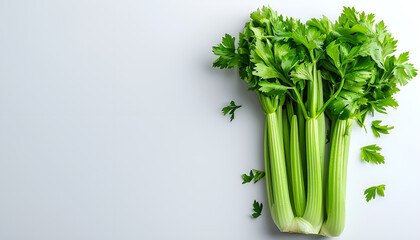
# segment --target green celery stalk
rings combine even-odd
[[[306,192],[307,182],[307,169],[306,152],[305,123],[305,118],[302,111],[303,111],[302,108],[301,108],[297,106],[297,116],[298,120],[299,142],[300,151],[301,163],[302,168],[305,190]]]
[[[318,120],[311,118],[306,121],[306,135],[307,157],[308,188],[307,193],[307,199],[305,211],[303,218],[309,222],[313,226],[313,231],[317,233],[321,227],[323,219],[323,198],[322,193],[323,183],[321,171],[321,161],[319,141]]]
[[[273,186],[271,175],[271,168],[270,155],[268,143],[268,121],[265,121],[264,136],[264,156],[265,174],[267,193],[268,197],[268,201],[270,212],[271,215],[273,220],[277,227],[279,225],[278,220],[277,211],[275,211],[274,207]]]
[[[306,122],[306,140],[307,162],[307,199],[306,206],[303,218],[311,224],[314,232],[318,233],[322,225],[323,219],[323,208],[324,204],[323,193],[323,176],[322,172],[324,167],[323,155],[325,146],[325,121],[322,121],[323,119],[316,118],[319,107],[323,100],[322,87],[321,79],[318,73],[315,59],[311,51],[311,58],[313,62],[313,80],[308,82],[308,102],[309,116],[311,116]]]
[[[325,115],[323,111],[317,118],[318,125],[318,129],[319,133],[318,132],[320,150],[321,166],[321,174],[323,181],[322,183],[324,187],[323,188],[323,193],[322,195],[324,200],[322,206],[323,210],[322,211],[324,215],[325,213],[325,205],[326,187],[325,189],[326,183],[326,173],[324,169],[325,169],[325,154],[326,136]],[[318,111],[321,109],[324,103],[323,96],[323,87],[322,80],[321,71],[318,70],[316,76],[314,77],[316,81],[317,85],[318,96],[317,101],[317,107]]]
[[[291,122],[290,143],[291,150],[290,148],[291,178],[293,194],[293,199],[295,211],[297,217],[302,217],[304,213],[306,205],[306,197],[305,186],[303,177],[302,164],[299,139],[298,122],[297,116],[293,115]]]
[[[339,236],[344,229],[345,221],[345,211],[346,189],[347,170],[348,160],[348,155],[350,143],[350,138],[354,119],[349,119],[345,120],[335,120],[334,127],[332,134],[332,138],[330,151],[330,155],[328,179],[326,200],[327,202],[326,206],[327,218],[323,225],[320,234],[327,236]]]
[[[290,125],[288,116],[288,112],[292,111],[290,104],[290,101],[287,101],[286,106],[282,107],[284,108],[277,111],[282,110],[278,115],[279,119],[282,118],[281,120],[282,124],[282,130],[281,128],[282,133],[281,135],[283,139],[284,149],[286,164],[286,168],[288,183],[289,194],[292,207],[294,213],[296,212],[294,204],[292,186],[291,166],[290,153],[291,149],[289,148],[291,147],[290,142]]]
[[[291,204],[288,187],[287,175],[282,133],[282,122],[281,113],[282,105],[279,106],[279,100],[276,98],[272,99],[261,94],[258,95],[261,105],[266,117],[266,124],[267,128],[266,133],[267,134],[265,144],[266,152],[268,152],[269,160],[269,169],[266,169],[266,175],[269,171],[269,175],[270,181],[266,183],[271,185],[272,200],[270,206],[275,224],[282,231],[288,231],[294,219],[294,215]],[[271,186],[267,186],[268,189]]]

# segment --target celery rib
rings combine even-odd
[[[298,218],[303,216],[306,204],[306,195],[304,182],[302,168],[302,164],[300,152],[298,124],[297,115],[294,115],[291,122],[290,141],[291,150],[290,148],[291,168],[291,178],[293,193],[293,198],[296,215]]]
[[[322,208],[323,203],[322,192],[322,187],[321,162],[319,146],[318,127],[318,123],[316,119],[312,118],[306,122],[306,125],[307,157],[308,189],[307,192],[307,202],[303,218],[312,224],[314,231],[318,232],[322,224],[323,219]]]
[[[344,229],[345,223],[345,211],[346,189],[347,170],[348,160],[348,154],[350,142],[350,137],[352,126],[354,121],[353,119],[335,121],[332,136],[331,149],[329,167],[327,191],[326,197],[327,201],[326,207],[327,213],[327,218],[323,225],[320,234],[327,236],[339,236]]]
[[[276,216],[278,221],[278,226],[281,231],[288,231],[289,228],[294,218],[294,216],[291,205],[288,187],[286,169],[283,145],[282,139],[280,136],[280,124],[281,119],[278,118],[276,113],[267,113],[266,116],[268,128],[268,146],[270,157],[272,186],[273,188],[273,196],[274,200],[273,205],[276,212]]]

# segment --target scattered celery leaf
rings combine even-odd
[[[249,176],[245,174],[242,175],[243,182],[241,183],[243,184],[248,183],[252,181],[254,177],[253,171],[251,170],[249,174]]]
[[[253,205],[253,209],[254,213],[252,213],[252,217],[255,218],[259,217],[261,214],[263,208],[263,204],[261,203],[259,203],[255,200],[254,199]]]
[[[392,126],[388,127],[388,125],[384,125],[382,126],[380,125],[382,121],[380,120],[376,120],[372,122],[372,124],[371,128],[374,135],[379,138],[380,136],[380,134],[389,134],[389,132],[388,131],[393,129],[394,127]]]
[[[218,45],[213,47],[213,53],[218,56],[219,56],[213,63],[213,67],[220,67],[221,69],[226,68],[232,68],[239,67],[240,60],[240,56],[236,53],[235,46],[235,38],[228,34],[225,34],[225,35],[222,40],[222,43],[218,44]]]
[[[368,162],[376,164],[384,164],[384,156],[381,155],[379,151],[383,149],[375,144],[372,145],[369,145],[361,148],[361,156],[362,160]]]
[[[225,115],[229,113],[231,115],[230,120],[231,122],[234,118],[234,114],[236,110],[242,106],[243,105],[236,105],[234,101],[231,101],[229,106],[224,107],[222,110],[223,114]]]
[[[384,196],[385,186],[383,183],[382,185],[374,186],[369,188],[365,190],[364,194],[367,202],[369,202],[372,198],[375,199],[376,195],[377,194],[383,197]]]
[[[263,171],[261,171],[254,169],[253,170],[255,174],[254,179],[254,184],[264,177],[265,176],[265,172]]]

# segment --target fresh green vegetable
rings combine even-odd
[[[372,122],[371,128],[374,135],[379,138],[380,136],[380,134],[389,134],[389,130],[391,130],[395,127],[392,126],[388,127],[388,125],[384,125],[382,126],[380,125],[382,121],[380,120],[376,120]]]
[[[364,194],[367,202],[369,202],[372,198],[375,199],[376,195],[377,194],[382,197],[384,196],[385,186],[383,183],[382,185],[374,186],[371,187],[365,190]]]
[[[225,115],[229,113],[231,115],[230,120],[231,121],[233,120],[235,116],[234,115],[235,111],[239,108],[243,106],[241,105],[236,105],[234,101],[232,101],[231,100],[230,105],[227,106],[222,109],[223,114]]]
[[[263,204],[261,203],[259,203],[255,200],[254,199],[253,205],[253,209],[254,213],[252,213],[252,217],[255,218],[259,217],[261,214],[263,208]]]
[[[384,164],[384,156],[381,155],[379,151],[383,149],[375,144],[373,145],[369,145],[361,148],[361,157],[364,161],[376,164]]]
[[[219,45],[213,47],[213,53],[219,57],[213,62],[213,67],[224,68],[238,68],[240,76],[257,95],[265,117],[264,144],[264,162],[269,208],[274,222],[281,231],[339,236],[344,230],[347,169],[351,133],[355,120],[363,127],[367,114],[386,113],[386,108],[399,106],[392,96],[418,72],[409,62],[407,52],[394,57],[397,42],[387,30],[383,22],[375,23],[374,15],[357,12],[354,8],[345,7],[337,21],[333,22],[326,17],[318,19],[314,18],[304,23],[295,18],[284,17],[267,6],[252,13],[243,30],[239,35],[237,45],[234,37],[226,34]],[[376,145],[363,148],[363,160],[376,163],[384,162]],[[375,130],[382,133],[392,128],[377,124]],[[326,149],[327,126],[330,130],[329,139],[330,147]],[[328,168],[324,169],[326,150],[329,152]],[[248,183],[252,180],[251,176],[247,176]]]

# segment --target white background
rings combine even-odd
[[[304,20],[325,15],[335,20],[345,5],[376,14],[377,19],[384,19],[388,28],[399,41],[398,52],[410,51],[411,61],[420,69],[419,25],[420,17],[414,1],[339,1],[299,1],[216,0],[208,1],[187,0],[167,1],[38,1],[0,0],[0,240],[111,239],[318,239],[322,237],[280,233],[269,216],[264,182],[242,185],[240,175],[254,168],[263,170],[263,115],[256,97],[239,78],[236,71],[211,69],[214,58],[210,48],[219,42],[225,33],[237,35],[253,10],[267,3],[283,14]],[[420,207],[419,201],[420,165],[419,156],[420,81],[416,78],[398,93],[399,108],[374,117],[396,127],[391,134],[378,139],[356,126],[353,132],[349,159],[346,228],[340,239],[420,239],[419,223]],[[359,147],[375,143],[382,146],[386,165],[376,166],[361,162]],[[365,202],[363,192],[368,186],[386,184],[386,197]],[[243,105],[232,122],[221,114],[221,110],[231,99]],[[263,215],[257,219],[250,218],[254,198],[264,204]]]

